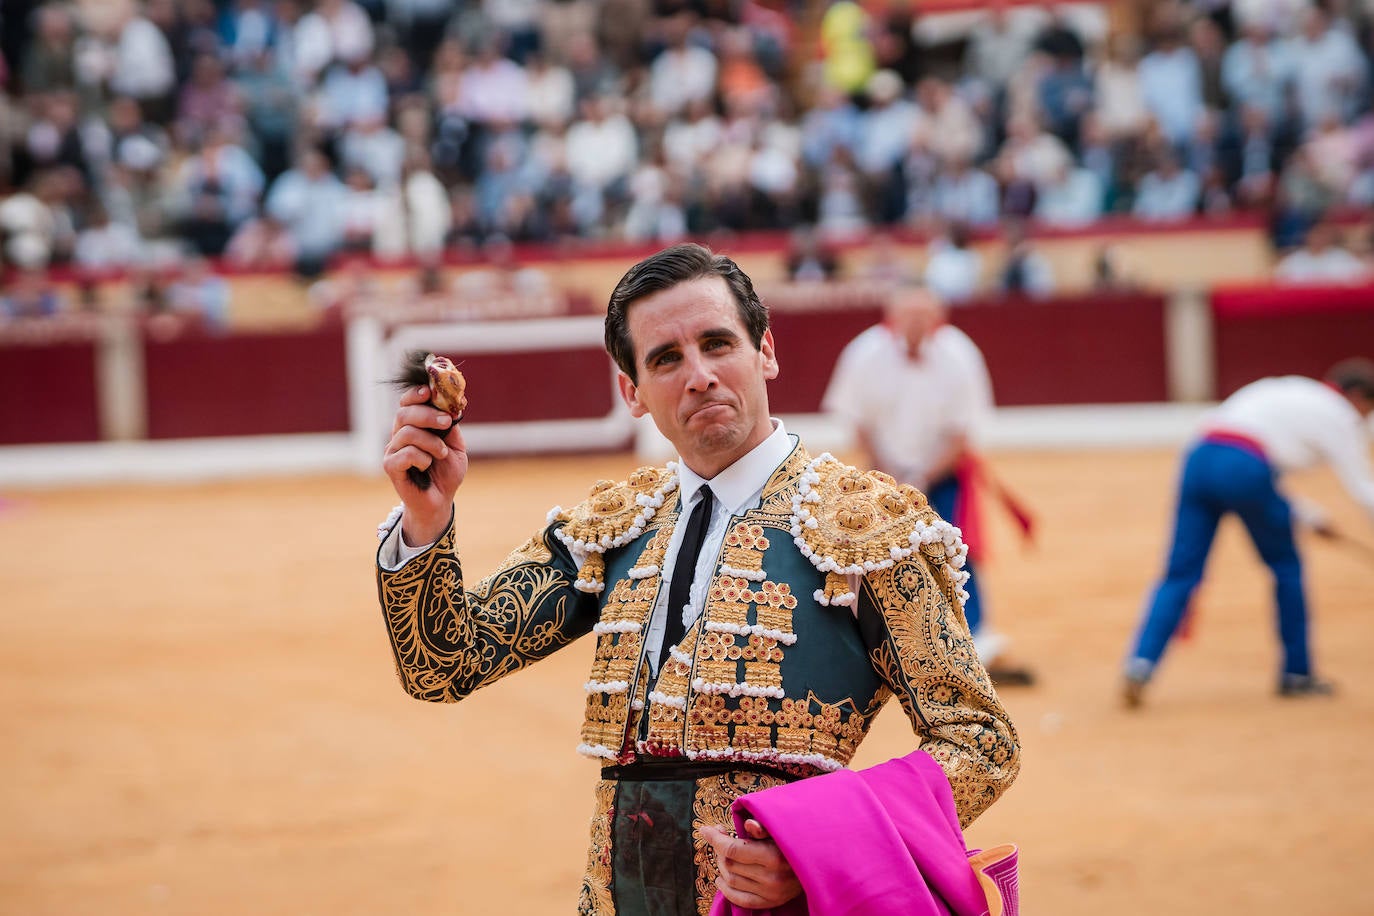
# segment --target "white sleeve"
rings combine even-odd
[[[822,411],[833,414],[852,424],[862,424],[866,417],[865,406],[866,398],[862,387],[864,351],[861,338],[857,338],[845,346],[836,363],[822,400]]]
[[[959,422],[959,429],[976,445],[988,426],[994,406],[992,387],[989,373],[984,358],[975,343],[963,332],[952,326],[942,331],[947,337],[949,354],[956,361],[963,376],[963,383],[960,387],[961,394],[955,414]]]
[[[378,565],[388,572],[396,572],[412,559],[431,548],[435,542],[418,547],[412,547],[405,543],[401,533],[401,526],[399,514],[390,528],[383,536],[378,555]]]
[[[1340,423],[1333,423],[1325,428],[1319,447],[1344,487],[1351,496],[1365,511],[1371,522],[1374,523],[1374,476],[1371,472],[1367,440],[1364,433],[1363,422],[1356,415],[1341,418]]]

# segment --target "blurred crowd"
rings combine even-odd
[[[6,0],[0,20],[0,261],[20,274],[69,263],[86,275],[181,264],[188,255],[315,276],[340,252],[434,262],[446,251],[509,243],[605,238],[666,242],[688,235],[810,226],[824,240],[895,226],[940,227],[956,251],[961,234],[1003,224],[1081,227],[1114,212],[1158,222],[1245,210],[1267,213],[1279,251],[1297,250],[1328,211],[1374,206],[1374,34],[1369,7],[1335,0],[1203,0],[1142,3],[1139,29],[1089,33],[1063,7],[990,3],[952,44],[923,41],[919,12],[903,2],[830,3],[789,0]],[[1018,269],[1033,284],[1035,263]]]

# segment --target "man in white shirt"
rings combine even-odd
[[[1374,408],[1374,362],[1354,358],[1335,365],[1322,382],[1299,376],[1266,378],[1241,388],[1207,416],[1199,437],[1185,455],[1180,483],[1175,528],[1164,577],[1156,588],[1125,667],[1124,698],[1128,706],[1138,706],[1199,581],[1220,519],[1229,512],[1238,515],[1274,578],[1282,656],[1277,692],[1285,698],[1331,694],[1331,684],[1313,674],[1308,647],[1308,622],[1301,563],[1294,537],[1294,515],[1325,537],[1336,534],[1317,509],[1287,500],[1275,486],[1281,473],[1328,462],[1350,494],[1374,520],[1374,483],[1368,457],[1367,420]]]
[[[1275,269],[1275,281],[1290,285],[1359,285],[1374,280],[1368,267],[1357,257],[1338,243],[1335,226],[1323,219],[1309,229],[1303,246],[1282,258]]]
[[[548,524],[483,582],[466,586],[455,547],[453,496],[468,472],[461,430],[429,403],[427,386],[404,392],[382,465],[403,502],[382,527],[377,572],[381,604],[403,686],[415,698],[452,703],[592,632],[596,643],[579,752],[602,763],[579,913],[594,916],[705,912],[718,889],[737,906],[768,910],[796,897],[801,887],[778,847],[755,821],[737,838],[728,832],[731,802],[742,794],[843,768],[888,694],[899,696],[924,751],[945,771],[961,825],[969,823],[1009,785],[1019,766],[1017,739],[961,619],[964,550],[955,530],[913,489],[808,452],[768,411],[767,383],[780,372],[765,307],[736,263],[695,244],[667,248],[630,269],[611,294],[606,321],[607,348],[619,366],[619,391],[634,416],[650,416],[681,457],[665,468],[641,467],[624,482],[598,481],[585,503],[550,512]],[[426,469],[430,486],[416,486],[409,471]]]
[[[962,529],[971,522],[973,451],[993,409],[992,386],[983,357],[975,343],[962,331],[946,322],[946,308],[934,292],[916,284],[896,288],[889,298],[883,323],[865,330],[842,350],[823,399],[823,409],[850,424],[865,463],[925,492],[936,512]],[[1006,641],[985,625],[976,573],[971,561],[964,567],[971,575],[963,613],[981,656],[996,682],[1004,686],[1029,684],[1033,678],[1027,670],[998,658]]]

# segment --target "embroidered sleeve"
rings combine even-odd
[[[937,583],[944,570],[935,568],[930,559],[919,551],[890,568],[864,577],[858,608],[861,624],[877,624],[879,637],[871,655],[875,668],[898,698],[920,740],[920,746],[940,764],[948,776],[962,827],[969,824],[1007,789],[1020,769],[1018,737],[979,659],[957,603],[957,594]]]
[[[402,686],[415,698],[438,702],[456,702],[475,691],[554,652],[591,630],[597,619],[596,600],[573,587],[579,571],[570,554],[554,537],[554,524],[513,552],[493,575],[466,589],[451,527],[436,545],[393,573],[377,567],[379,595]]]

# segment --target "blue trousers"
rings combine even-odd
[[[931,484],[926,494],[931,505],[943,519],[953,524],[956,517],[956,510],[962,495],[957,476],[950,475]],[[977,583],[978,577],[972,562],[966,562],[964,569],[971,575],[965,587],[969,597],[964,608],[965,617],[971,634],[978,634],[982,621],[981,604]]]
[[[1283,672],[1303,675],[1310,674],[1306,610],[1301,565],[1294,538],[1290,505],[1275,489],[1275,474],[1266,460],[1241,446],[1203,441],[1191,449],[1184,459],[1173,539],[1163,580],[1158,584],[1138,633],[1128,669],[1146,677],[1159,661],[1184,614],[1190,598],[1201,579],[1219,521],[1230,511],[1240,517],[1262,559],[1274,575],[1279,637],[1283,648]]]

